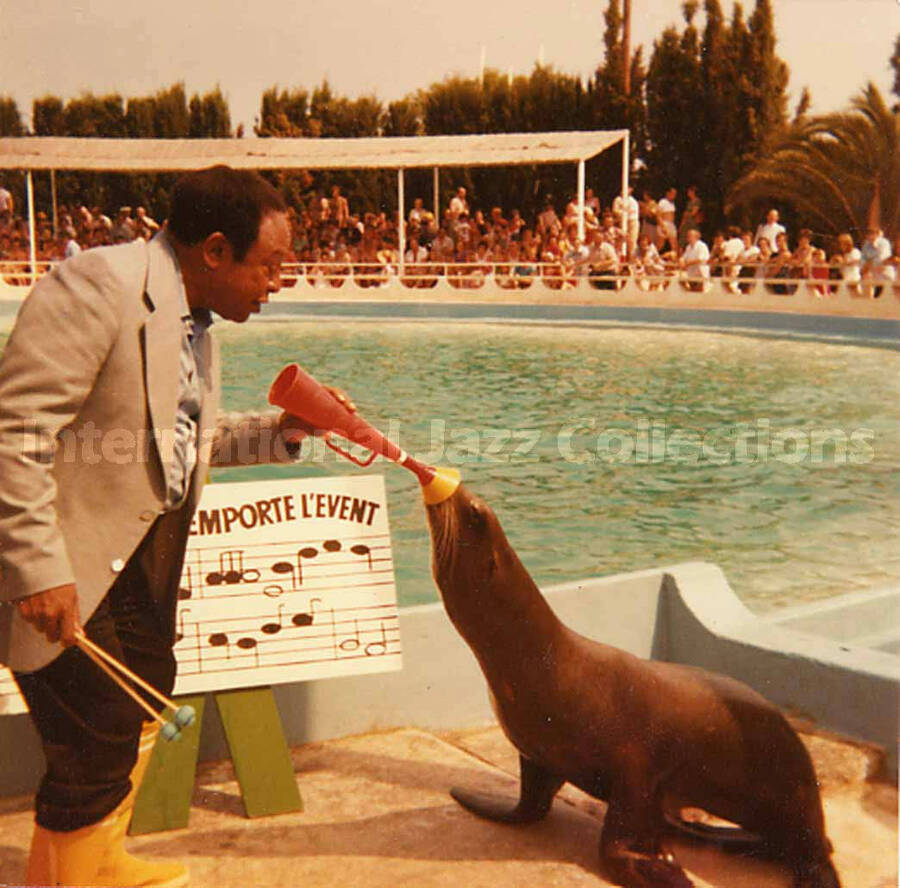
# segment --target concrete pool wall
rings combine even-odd
[[[285,285],[265,310],[262,319],[283,315],[349,319],[384,318],[429,321],[486,321],[683,327],[853,342],[897,348],[900,341],[900,285],[885,285],[879,299],[869,298],[843,283],[798,281],[794,293],[775,294],[763,281],[750,281],[748,292],[733,293],[721,280],[714,278],[703,293],[687,290],[679,280],[668,279],[664,290],[647,290],[630,277],[622,279],[623,286],[617,290],[597,290],[581,277],[571,289],[552,289],[537,279],[526,289],[506,289],[489,275],[478,288],[458,288],[441,277],[433,288],[408,287],[395,276],[379,287],[362,287],[350,276],[337,287],[285,273]],[[29,290],[26,285],[11,285],[0,276],[0,318],[13,318]],[[829,290],[823,295],[818,289],[824,286]]]
[[[567,583],[546,589],[545,595],[565,623],[583,634],[643,657],[707,667],[745,681],[788,712],[813,720],[818,727],[885,748],[887,770],[895,773],[900,658],[889,652],[900,635],[900,627],[893,626],[893,640],[886,638],[887,623],[897,620],[900,589],[850,595],[839,625],[854,625],[857,638],[869,637],[877,629],[883,637],[879,648],[861,647],[845,636],[839,640],[815,635],[814,609],[806,611],[803,634],[778,623],[776,613],[764,619],[757,618],[737,599],[718,566],[700,561],[663,568]],[[400,609],[404,668],[398,672],[275,686],[275,695],[289,745],[403,726],[445,730],[485,724],[493,720],[484,681],[475,659],[446,616],[440,603]],[[26,714],[0,717],[0,796],[34,791],[42,766],[37,738]],[[200,754],[203,759],[228,758],[227,747],[214,707],[206,707]],[[827,632],[840,598],[829,600],[822,628]],[[791,608],[786,625],[800,617]]]

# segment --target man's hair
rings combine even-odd
[[[167,227],[180,243],[190,246],[196,245],[215,232],[221,232],[231,245],[235,260],[241,262],[257,238],[262,218],[270,212],[287,212],[287,207],[280,193],[256,172],[248,170],[236,170],[224,165],[217,166],[184,175],[176,183]]]

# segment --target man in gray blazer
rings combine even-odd
[[[184,176],[176,186],[168,227],[151,241],[90,250],[60,265],[36,285],[23,304],[0,363],[0,661],[12,668],[43,743],[48,767],[36,797],[36,823],[26,881],[27,885],[186,885],[188,872],[179,864],[143,861],[124,853],[123,842],[140,776],[152,746],[154,722],[142,727],[143,711],[72,643],[83,622],[85,634],[167,695],[174,685],[174,612],[188,529],[209,466],[293,460],[306,428],[295,417],[274,413],[217,419],[218,355],[209,328],[212,313],[242,323],[280,288],[280,266],[290,249],[290,225],[280,194],[255,173],[217,167]]]

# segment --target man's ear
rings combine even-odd
[[[230,243],[224,234],[220,232],[215,232],[207,236],[207,237],[202,243],[202,254],[203,260],[206,266],[212,269],[220,268],[224,263],[233,260],[233,251]]]

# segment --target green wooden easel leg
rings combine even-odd
[[[216,702],[242,793],[246,816],[250,818],[302,810],[302,803],[282,725],[271,688],[263,687],[216,692]]]
[[[302,810],[302,803],[283,729],[270,687],[218,692],[215,697],[242,794],[246,817],[256,817]],[[135,804],[129,835],[137,835],[186,827],[189,821],[206,695],[177,698],[177,703],[192,705],[196,713],[195,722],[176,743],[158,740]]]
[[[136,799],[129,834],[136,835],[186,827],[189,819],[205,700],[205,695],[182,697],[176,702],[193,706],[197,715],[194,724],[184,731],[179,741],[170,742],[160,739],[155,746],[145,777]]]

